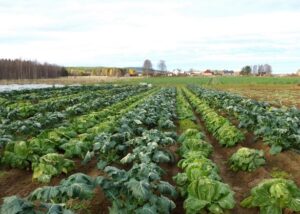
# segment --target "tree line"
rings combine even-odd
[[[271,75],[272,71],[272,66],[268,64],[263,64],[265,65],[254,65],[252,66],[248,65],[243,67],[241,71],[241,75],[259,75],[257,76]]]
[[[107,67],[106,67],[71,67],[67,68],[69,75],[76,76],[123,76],[128,75],[133,76],[137,75],[135,70],[134,69],[126,68]]]
[[[153,68],[151,60],[147,59],[146,59],[143,64],[143,75],[148,76],[153,76],[155,72],[155,70]],[[167,71],[167,68],[165,60],[160,60],[157,65],[158,70],[157,68],[156,72],[161,73],[163,73]]]
[[[15,59],[14,60],[8,59],[0,59],[0,79],[29,79],[50,78],[54,78],[68,75],[67,71],[64,67],[52,64],[47,63],[43,63],[43,64],[36,61],[27,60]]]

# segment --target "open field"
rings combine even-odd
[[[250,85],[254,86],[261,85],[296,85],[300,84],[300,77],[249,77],[245,76],[233,77],[229,76],[201,77],[162,77],[119,77],[97,76],[71,76],[67,77],[42,79],[36,79],[4,80],[0,80],[0,84],[26,84],[30,83],[51,84],[86,84],[101,83],[105,82],[107,83],[114,82],[137,83],[142,82],[146,82],[161,86],[172,85],[200,84],[211,85],[232,85],[236,86],[243,85]]]
[[[0,84],[4,85],[9,84],[62,84],[66,85],[77,84],[87,84],[102,83],[106,83],[118,81],[131,81],[137,79],[142,79],[139,77],[118,77],[98,76],[70,76],[66,77],[57,78],[37,79],[29,79],[9,80],[0,80]]]
[[[182,86],[190,84],[202,85],[202,86],[214,89],[223,90],[235,93],[254,99],[262,101],[267,101],[276,106],[286,105],[290,107],[293,106],[300,108],[300,77],[225,77],[148,77],[114,77],[92,76],[72,76],[68,77],[64,77],[55,79],[18,80],[0,80],[0,84],[44,84],[65,84],[63,85],[80,84],[108,83],[129,84],[138,84],[142,82],[150,83],[159,86]]]
[[[270,213],[300,213],[300,166],[300,110],[283,106],[299,106],[299,78],[205,78],[175,77],[173,78],[142,78],[110,79],[107,84],[88,84],[94,81],[98,83],[102,81],[84,78],[77,82],[73,79],[69,84],[80,83],[85,85],[59,88],[51,88],[4,92],[0,93],[0,196],[2,205],[0,213],[16,213],[13,209],[23,213],[31,211],[77,213],[224,213],[252,214],[261,213],[266,209]],[[271,105],[246,98],[251,97],[263,101],[272,101]],[[139,84],[144,81],[151,84]]]
[[[279,107],[283,105],[286,106],[295,106],[300,109],[300,86],[296,85],[277,85],[279,86],[273,85],[272,86],[268,85],[251,86],[243,85],[238,87],[219,85],[221,86],[211,87],[216,89],[223,90],[234,93],[254,99],[261,101],[266,101],[270,103],[275,106]]]

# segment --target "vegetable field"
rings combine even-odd
[[[154,214],[181,213],[196,214],[202,213],[281,214],[300,213],[300,110],[296,107],[284,107],[256,100],[229,92],[218,90],[198,84],[173,84],[124,84],[107,84],[9,91],[0,93],[0,180],[1,214],[66,213]]]

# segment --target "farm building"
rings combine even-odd
[[[214,75],[213,71],[209,70],[207,70],[202,73],[204,76],[210,76]]]

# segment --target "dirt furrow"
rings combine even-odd
[[[201,117],[195,112],[194,112],[197,118],[197,122],[201,128],[202,131],[205,135],[206,141],[212,144],[214,148],[213,153],[211,157],[212,161],[217,164],[220,170],[220,174],[224,182],[230,185],[232,190],[235,192],[236,205],[232,212],[232,213],[243,214],[255,214],[259,213],[259,210],[255,208],[250,209],[241,207],[239,203],[245,198],[247,197],[251,188],[255,186],[261,180],[269,177],[268,171],[261,167],[258,169],[251,173],[247,172],[235,172],[231,170],[227,162],[231,156],[237,149],[242,146],[237,146],[232,148],[228,148],[222,147],[214,137],[209,133],[205,127],[204,122],[200,119]]]

